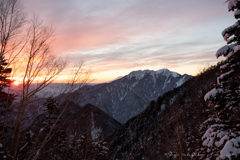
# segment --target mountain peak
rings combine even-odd
[[[127,78],[132,79],[130,78],[134,77],[139,80],[143,78],[146,74],[148,74],[155,71],[151,70],[139,70],[137,71],[132,71],[129,75],[128,73]]]
[[[167,77],[171,75],[172,76],[175,78],[180,76],[181,75],[177,73],[169,70],[166,68],[162,69],[161,69],[157,71],[156,70],[156,74],[159,74],[167,76]]]
[[[175,78],[180,76],[181,75],[177,73],[169,70],[166,68],[161,69],[156,71],[152,70],[144,70],[132,71],[129,75],[128,73],[127,78],[131,79],[131,78],[135,77],[138,81],[139,80],[143,78],[148,74],[151,74],[153,76],[159,75],[163,75],[167,77],[171,75],[172,76]]]
[[[167,69],[162,69],[157,71],[149,70],[142,70],[134,71],[127,75],[121,78],[110,83],[101,84],[93,86],[86,86],[81,89],[81,94],[74,99],[80,106],[84,106],[88,103],[98,107],[99,108],[121,123],[124,123],[131,118],[135,116],[141,112],[147,107],[146,105],[149,101],[157,99],[161,95],[166,92],[174,88],[179,86],[192,77],[178,74]],[[82,97],[80,102],[78,97]],[[91,105],[87,106],[91,109]],[[88,110],[87,107],[83,109]]]
[[[163,72],[170,72],[167,68],[164,68],[159,70],[155,71],[160,73]]]

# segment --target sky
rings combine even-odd
[[[25,9],[30,16],[34,13],[38,15],[46,25],[52,25],[55,29],[55,40],[53,44],[53,50],[54,54],[60,57],[65,58],[71,63],[84,61],[85,67],[91,70],[92,74],[91,77],[95,79],[94,83],[108,82],[120,76],[124,76],[135,70],[158,70],[164,68],[183,74],[196,75],[201,68],[208,65],[215,64],[222,59],[216,59],[215,54],[217,50],[226,44],[221,35],[222,30],[235,23],[233,13],[227,11],[227,5],[224,0],[156,0],[22,0]]]

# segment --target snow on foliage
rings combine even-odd
[[[240,0],[229,0],[228,7],[229,12],[230,11],[234,11],[234,8],[238,5],[239,1]]]
[[[226,57],[227,62],[234,54],[234,52],[230,52]]]
[[[234,74],[234,70],[230,70],[230,71],[220,75],[221,76],[217,78],[217,83],[219,84],[227,77],[229,77],[233,72]]]
[[[224,147],[220,152],[220,158],[224,159],[227,158],[231,159],[231,156],[238,156],[236,155],[240,154],[240,150],[239,145],[240,141],[240,137],[235,137],[237,138],[232,138],[231,140],[227,141]]]
[[[234,34],[234,32],[232,31],[236,30],[236,29],[239,25],[239,24],[238,20],[235,24],[230,26],[222,31],[222,35],[225,41],[228,41],[226,40]]]
[[[214,98],[218,95],[216,94],[223,93],[223,89],[219,88],[220,89],[213,88],[212,90],[207,93],[204,97],[204,100],[207,101],[211,98],[216,99]]]
[[[222,56],[226,57],[225,64],[220,67],[221,71],[221,75],[217,79],[217,83],[214,88],[205,95],[204,100],[209,101],[208,106],[212,108],[212,115],[208,115],[213,117],[217,117],[221,120],[215,122],[207,120],[208,123],[202,123],[201,128],[208,128],[204,133],[202,137],[203,142],[201,143],[204,147],[202,150],[205,155],[204,158],[206,159],[210,159],[214,158],[211,154],[215,154],[220,156],[215,157],[217,160],[224,159],[234,159],[239,156],[240,152],[240,133],[238,123],[239,125],[239,99],[240,95],[237,91],[239,86],[239,64],[239,60],[240,41],[239,37],[240,21],[237,21],[235,24],[225,29],[222,33],[223,38],[227,41],[227,44],[232,43],[235,44],[224,46],[217,51],[216,57]],[[240,0],[228,0],[228,10],[233,11],[237,9],[234,14],[235,18],[240,18]],[[210,155],[206,153],[211,153]]]
[[[226,64],[220,66],[221,71],[222,70],[226,68],[230,65],[232,65],[230,63],[226,63]]]
[[[223,137],[221,137],[220,141],[219,141],[214,144],[218,147],[223,146],[224,142],[228,141],[230,138],[225,131],[224,133],[226,133]]]
[[[240,45],[236,45],[238,46],[235,46],[234,51],[234,53],[238,52],[240,49]]]
[[[234,15],[236,19],[240,18],[240,10],[239,9],[235,11],[234,14]]]
[[[227,131],[220,131],[222,132],[218,133],[217,137],[220,138],[224,137],[225,135],[226,137]]]
[[[221,136],[223,137],[224,136],[223,133],[227,134],[226,133],[228,132],[224,132],[223,129],[223,128],[227,126],[228,125],[220,124],[213,124],[215,125],[211,125],[210,129],[209,127],[208,129],[205,133],[202,138],[202,140],[204,140],[202,144],[204,146],[210,147],[212,148],[214,144],[214,141],[215,143],[215,145],[219,142],[216,142],[215,141],[216,141],[215,138]]]
[[[220,119],[219,118],[215,118],[211,117],[209,118],[202,123],[201,127],[203,127],[203,125],[213,122],[213,121],[220,122]]]
[[[216,56],[217,58],[221,56],[225,56],[224,57],[228,55],[228,53],[229,53],[235,49],[235,45],[233,44],[231,45],[226,45],[222,47],[216,52]]]

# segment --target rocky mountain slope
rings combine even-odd
[[[108,157],[110,159],[173,159],[175,155],[175,159],[191,159],[191,154],[196,144],[196,139],[199,139],[198,134],[198,128],[202,121],[206,119],[208,110],[205,110],[206,106],[205,102],[203,100],[204,95],[212,86],[216,81],[219,69],[219,65],[217,66],[211,67],[201,74],[192,78],[181,86],[170,91],[159,97],[156,101],[152,101],[148,106],[145,111],[129,120],[118,130],[115,133],[108,141],[110,151]]]
[[[169,71],[168,69],[162,69],[157,71],[147,70],[141,71],[134,71],[130,73],[130,74],[109,83],[100,84],[92,86],[85,86],[79,90],[72,93],[78,95],[74,97],[74,102],[81,106],[83,106],[89,103],[95,105],[118,121],[124,123],[131,118],[142,112],[146,108],[148,103],[152,100],[155,99],[166,92],[181,85],[186,81],[192,77],[188,75],[181,75],[177,73]]]

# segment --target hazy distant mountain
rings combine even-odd
[[[122,123],[126,122],[129,119],[143,111],[146,107],[149,101],[153,100],[168,91],[181,85],[191,77],[191,76],[185,74],[181,75],[175,72],[172,72],[167,69],[162,69],[157,71],[149,70],[144,70],[134,71],[127,75],[119,79],[113,81],[109,83],[105,83],[92,86],[87,85],[80,89],[72,93],[77,95],[74,100],[78,105],[83,106],[89,103],[95,105],[118,121]]]

